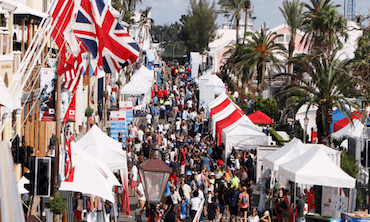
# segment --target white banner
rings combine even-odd
[[[199,222],[200,220],[201,215],[203,210],[204,200],[204,198],[201,202],[200,206],[193,220],[193,222]]]

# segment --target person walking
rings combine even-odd
[[[242,187],[242,191],[239,195],[239,209],[240,213],[241,221],[247,222],[248,211],[249,207],[249,194],[247,192],[247,187],[245,186]]]

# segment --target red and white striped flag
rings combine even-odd
[[[73,182],[74,172],[74,168],[72,164],[72,157],[71,146],[71,142],[69,138],[66,138],[65,145],[66,156],[65,163],[65,169],[64,173],[65,175],[65,182]]]

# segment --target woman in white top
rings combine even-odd
[[[249,216],[247,220],[249,221],[247,222],[259,222],[259,219],[260,221],[257,211],[257,209],[255,208],[252,209],[252,214]]]

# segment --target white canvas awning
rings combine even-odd
[[[140,69],[135,72],[133,76],[138,76],[146,80],[152,84],[154,80],[154,70],[150,70],[143,65],[141,65]]]
[[[115,140],[107,135],[103,132],[95,125],[76,143],[81,149],[82,149],[88,153],[104,162],[111,171],[116,170],[127,168],[127,164],[126,153],[122,149],[121,143]]]
[[[114,186],[121,186],[117,179],[106,165],[99,159],[94,157],[85,151],[80,148],[75,142],[71,142],[72,159],[73,175],[71,181],[63,181],[60,186],[59,190],[72,191],[85,193],[101,197],[113,203],[116,201],[113,195],[112,190]]]
[[[140,95],[149,93],[151,87],[151,83],[144,79],[139,76],[135,76],[137,77],[132,77],[130,81],[125,85],[121,88],[121,94],[136,95]]]
[[[324,149],[315,147],[311,147],[311,148],[298,157],[279,166],[279,174],[288,179],[296,183],[306,184],[310,184],[335,187],[354,188],[356,180],[350,176],[346,173],[329,158]]]
[[[316,147],[316,149],[321,149],[325,151],[328,156],[338,165],[340,164],[340,153],[337,151],[331,148],[321,144],[305,144],[300,140],[294,137],[291,141],[279,149],[263,157],[263,164],[267,166],[270,170],[274,171],[278,171],[280,166],[281,165],[294,159],[299,157],[312,147]]]

